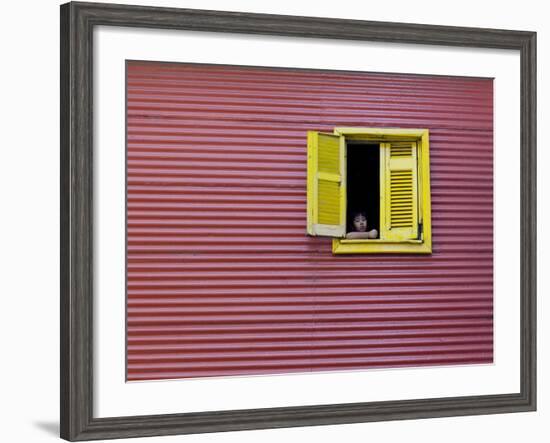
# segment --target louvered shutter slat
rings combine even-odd
[[[383,234],[385,239],[395,241],[411,239],[416,239],[418,234],[417,155],[416,142],[395,142],[382,145],[386,150],[385,176],[384,180],[385,192],[385,228]]]
[[[307,215],[308,221],[307,226],[308,234],[315,236],[345,237],[345,210],[346,206],[344,140],[341,136],[310,131],[308,135],[308,206]]]

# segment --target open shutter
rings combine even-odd
[[[417,146],[415,142],[394,142],[382,144],[384,155],[383,179],[384,197],[384,221],[382,235],[384,239],[394,241],[417,239],[419,234],[418,225],[418,190],[417,167]]]
[[[309,235],[317,236],[344,237],[346,225],[345,217],[346,212],[345,145],[344,136],[308,131],[308,153],[307,172],[308,176],[307,187],[307,231]]]

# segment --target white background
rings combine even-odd
[[[58,292],[59,146],[59,18],[58,3],[53,1],[27,1],[3,5],[1,35],[2,65],[0,71],[0,193],[1,199],[0,236],[1,266],[0,293],[3,302],[0,326],[2,353],[0,373],[1,440],[9,442],[38,442],[56,439],[58,431]],[[145,441],[225,442],[316,441],[369,441],[448,442],[478,441],[488,438],[498,442],[529,441],[547,441],[549,432],[543,428],[550,418],[548,407],[550,395],[545,378],[550,360],[550,351],[544,343],[550,329],[542,320],[548,312],[548,301],[543,298],[548,284],[543,271],[548,263],[549,236],[540,228],[546,224],[550,211],[548,199],[539,198],[539,411],[535,413],[423,420],[204,435],[150,439]],[[259,2],[231,0],[222,1],[205,0],[201,1],[161,1],[155,5],[363,19],[533,30],[538,31],[539,57],[539,165],[549,164],[550,156],[544,147],[549,141],[542,136],[543,123],[550,118],[548,87],[542,81],[550,60],[548,18],[542,2],[526,1],[513,3],[461,1],[452,3],[422,1],[364,2],[341,0],[337,3],[296,1]],[[549,184],[548,174],[539,174],[539,196]]]

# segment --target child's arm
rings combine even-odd
[[[346,239],[373,239],[377,238],[378,234],[377,230],[373,228],[373,230],[366,232],[350,232],[346,234]]]

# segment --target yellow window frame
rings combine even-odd
[[[429,131],[425,129],[379,128],[358,128],[338,127],[334,129],[334,134],[343,136],[346,141],[355,140],[383,143],[400,142],[415,142],[417,147],[417,194],[418,222],[422,227],[420,239],[396,240],[390,238],[370,239],[355,239],[333,238],[332,251],[335,254],[389,253],[431,254],[432,250],[431,221],[430,177],[429,142]],[[387,214],[387,201],[381,198],[380,214]],[[386,167],[385,162],[381,161],[381,169]],[[387,171],[381,171],[383,177]]]

